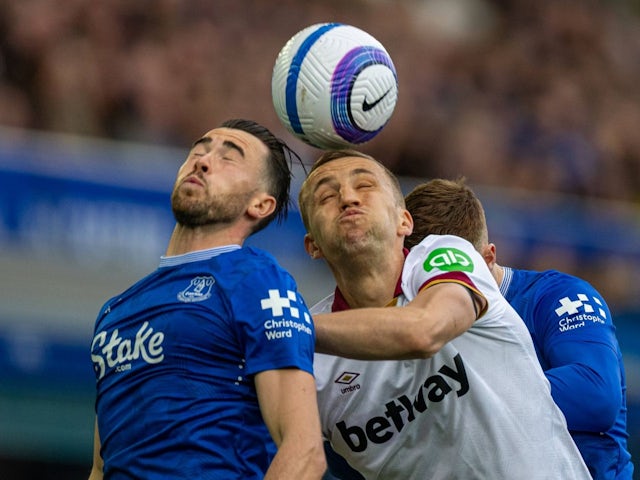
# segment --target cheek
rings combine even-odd
[[[322,226],[323,222],[320,216],[317,211],[309,211],[307,214],[308,229],[310,234],[315,238],[317,236],[320,226]]]
[[[320,243],[324,243],[324,241],[336,235],[336,225],[330,216],[325,215],[321,212],[317,212],[310,221],[310,229],[313,235]]]

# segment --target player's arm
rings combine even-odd
[[[314,378],[310,373],[294,368],[262,371],[255,376],[255,383],[262,415],[278,450],[265,476],[265,480],[286,480],[321,479],[326,469]]]
[[[432,285],[420,291],[413,301],[403,307],[363,308],[331,313],[314,315],[314,321],[316,332],[316,352],[358,359],[394,359],[429,358],[440,350],[442,346],[471,327],[479,312],[483,310],[486,300],[461,284],[452,282],[445,282]]]
[[[622,405],[621,373],[618,361],[619,349],[608,306],[600,294],[588,283],[574,277],[561,277],[555,281],[546,283],[535,303],[533,319],[543,360],[545,374],[550,382],[552,396],[564,414],[570,430],[597,432],[606,431],[611,428]],[[557,312],[560,299],[575,299],[584,297],[586,304],[593,307],[584,321],[578,317],[583,310]],[[576,328],[558,328],[566,324]]]
[[[93,459],[93,463],[91,471],[88,480],[103,480],[103,460],[100,453],[101,444],[100,440],[97,419],[97,417],[95,421],[94,434]]]
[[[565,416],[569,430],[599,432],[608,431],[613,425],[622,404],[621,380],[616,352],[609,346],[598,342],[575,342],[567,339],[554,345],[550,360],[554,366],[544,372],[551,385],[552,397]]]

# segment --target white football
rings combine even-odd
[[[284,46],[277,57],[272,74],[272,98],[276,113],[287,130],[311,146],[323,149],[348,148],[369,141],[379,133],[388,122],[394,110],[398,96],[397,74],[391,58],[381,43],[368,33],[356,27],[339,23],[323,23],[310,26],[295,34]]]

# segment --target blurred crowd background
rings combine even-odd
[[[324,21],[341,21],[369,31],[385,45],[396,65],[400,87],[398,106],[384,132],[362,148],[379,158],[397,174],[420,177],[465,175],[471,184],[535,191],[541,196],[557,193],[630,204],[635,209],[640,201],[640,32],[637,1],[530,0],[287,0],[276,2],[264,0],[110,0],[96,3],[87,0],[0,0],[0,125],[162,145],[185,146],[210,126],[231,115],[256,118],[286,137],[271,104],[270,79],[275,57],[288,38],[307,25]],[[600,286],[624,304],[640,302],[638,291],[631,291],[638,260],[618,257],[614,252],[586,263],[569,251],[547,251],[544,255],[587,277],[601,276]],[[317,152],[301,143],[298,148],[310,163]],[[530,251],[531,263],[537,265],[536,254]]]
[[[287,0],[276,2],[261,0],[111,0],[100,2],[81,0],[1,0],[0,11],[0,123],[18,127],[183,146],[214,121],[231,114],[260,117],[276,128],[269,87],[274,58],[287,39],[302,27],[321,21],[343,21],[367,30],[382,41],[394,60],[401,84],[397,110],[385,133],[367,148],[377,153],[396,173],[420,176],[453,175],[463,172],[472,182],[634,201],[640,201],[640,88],[640,33],[634,2],[574,0],[403,0]]]
[[[348,23],[368,31],[384,44],[395,64],[399,80],[399,101],[386,130],[361,148],[413,183],[425,178],[465,176],[489,205],[489,225],[513,206],[546,205],[544,213],[569,207],[574,222],[537,217],[535,228],[561,238],[571,237],[576,217],[583,223],[572,235],[582,242],[523,242],[518,247],[498,244],[498,254],[505,252],[505,263],[524,268],[556,268],[583,276],[600,289],[614,311],[640,312],[640,2],[617,0],[281,0],[0,0],[0,126],[15,132],[43,132],[183,149],[202,133],[228,117],[248,117],[264,123],[292,144],[308,164],[320,153],[290,136],[276,118],[271,101],[271,73],[277,53],[292,35],[310,24],[331,21]],[[620,231],[604,226],[614,218],[623,220]]]

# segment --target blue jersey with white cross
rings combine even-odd
[[[610,311],[604,299],[594,287],[582,279],[556,271],[537,272],[505,268],[505,275],[500,288],[504,296],[524,320],[533,340],[537,355],[551,386],[552,396],[566,417],[569,429],[594,479],[632,479],[633,467],[627,447],[626,408],[626,382],[622,357]]]
[[[158,269],[103,306],[96,321],[91,354],[97,381],[96,410],[101,441],[105,478],[116,479],[144,478],[253,479],[263,478],[276,450],[260,413],[254,381],[256,373],[271,369],[298,368],[311,373],[315,338],[311,317],[292,277],[268,254],[257,249],[232,246],[163,258]]]

